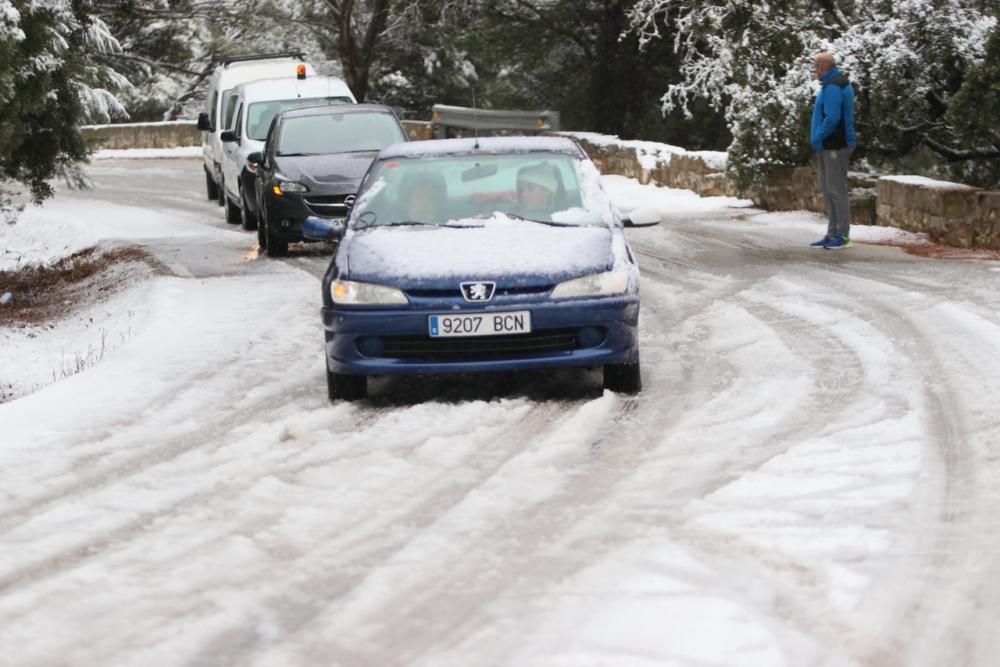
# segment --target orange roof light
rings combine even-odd
[[[297,79],[302,80],[306,78],[306,64],[298,64],[296,69]]]

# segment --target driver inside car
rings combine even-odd
[[[403,186],[400,207],[400,220],[409,221],[439,223],[444,222],[446,203],[446,187],[444,179],[440,174],[432,172],[423,172],[412,175]]]

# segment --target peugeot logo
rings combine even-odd
[[[345,197],[344,202],[345,207],[349,209],[354,206],[356,199],[355,195],[349,195]]]
[[[472,303],[481,302],[488,302],[492,300],[495,292],[495,282],[482,281],[480,282],[466,282],[460,283],[462,294],[465,300]]]

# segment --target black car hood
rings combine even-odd
[[[355,152],[310,156],[278,156],[275,160],[277,172],[288,179],[300,182],[308,187],[311,192],[337,194],[345,192],[354,193],[378,152]]]

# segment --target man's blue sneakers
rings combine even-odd
[[[831,236],[824,236],[823,238],[817,241],[810,244],[810,247],[820,249],[826,247],[827,243],[831,240]]]
[[[822,246],[825,249],[842,249],[852,247],[853,244],[848,236],[838,235],[829,239],[826,244]]]

